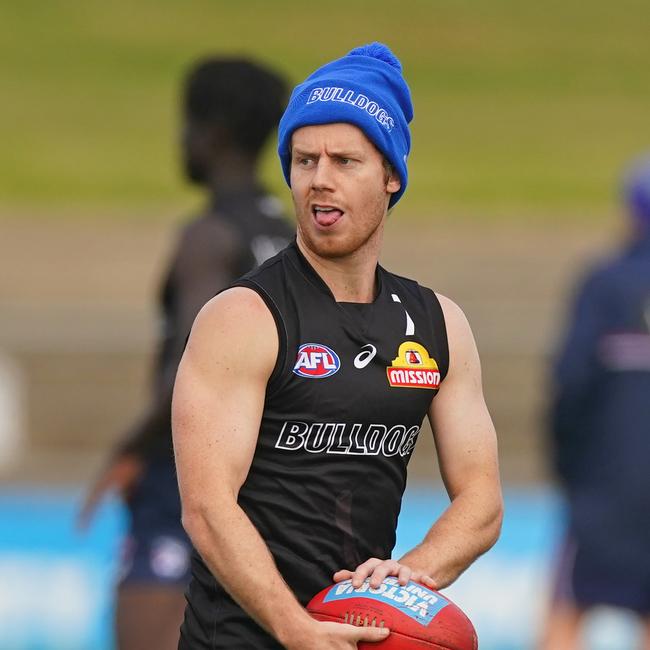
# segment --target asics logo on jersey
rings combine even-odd
[[[371,344],[367,344],[362,347],[362,351],[354,358],[354,366],[358,369],[362,369],[366,367],[375,356],[377,351],[375,346]]]
[[[330,348],[321,344],[309,343],[301,345],[298,351],[296,362],[294,366],[293,371],[296,375],[307,378],[322,378],[330,376],[336,373],[340,368],[340,360],[337,354]]]

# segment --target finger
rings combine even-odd
[[[352,578],[352,586],[358,589],[368,577],[383,561],[377,558],[370,558],[370,559],[358,566],[354,572]]]
[[[138,458],[128,456],[124,456],[114,463],[114,467],[113,472],[114,476],[113,481],[115,486],[123,500],[128,501],[132,496],[138,482],[144,471],[144,463]]]
[[[83,531],[87,528],[97,508],[99,502],[107,491],[111,486],[111,479],[109,475],[103,474],[97,479],[88,492],[81,507],[78,515],[76,524],[78,530]]]
[[[98,488],[98,486],[94,486],[86,497],[79,511],[76,522],[76,526],[79,531],[83,531],[87,529],[95,511],[102,492]]]
[[[334,582],[340,582],[349,579],[353,576],[353,572],[347,569],[343,569],[336,572],[333,577]]]
[[[364,641],[373,643],[382,641],[391,634],[389,628],[369,625],[370,626],[358,627],[352,628],[357,632],[353,638],[358,642]]]
[[[396,560],[388,560],[381,563],[375,567],[370,576],[370,586],[375,589],[379,587],[384,579],[389,575],[397,575],[401,566]]]
[[[399,565],[399,568],[397,576],[398,578],[398,583],[402,586],[407,585],[412,575],[412,570],[407,566],[403,565]]]
[[[436,590],[437,589],[437,585],[433,578],[427,574],[419,572],[412,572],[410,579],[416,582],[418,582],[429,588]]]
[[[432,577],[428,575],[423,575],[420,580],[421,583],[430,588],[436,590],[438,589],[438,585]]]
[[[390,633],[390,629],[385,627],[375,619],[371,620],[363,619],[358,626],[351,624],[327,622],[321,622],[320,625],[327,626],[331,639],[344,639],[354,644],[354,648],[358,642],[366,641],[369,642],[378,642],[384,640]]]

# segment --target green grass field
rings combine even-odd
[[[317,65],[369,40],[385,40],[402,59],[415,101],[410,187],[400,208],[401,213],[480,217],[553,215],[580,218],[613,210],[615,182],[623,162],[650,145],[650,5],[647,0],[548,0],[542,4],[528,0],[419,0],[362,2],[335,0],[319,4],[293,1],[151,0],[100,2],[93,1],[15,0],[0,4],[0,143],[0,214],[79,215],[119,214],[170,217],[196,204],[197,196],[180,180],[176,159],[178,85],[185,69],[198,56],[208,53],[249,54],[265,60],[297,81]],[[269,184],[287,197],[271,147],[263,165]]]

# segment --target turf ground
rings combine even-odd
[[[317,65],[369,40],[385,40],[400,56],[413,91],[416,109],[410,187],[400,210],[419,217],[433,213],[484,219],[499,217],[577,218],[605,213],[613,207],[612,181],[627,158],[650,145],[649,116],[650,4],[645,0],[550,0],[544,3],[516,0],[409,0],[405,2],[332,0],[319,5],[292,0],[227,2],[223,0],[81,2],[77,0],[33,0],[0,4],[0,76],[3,80],[3,99],[0,106],[0,214],[70,215],[175,216],[193,200],[179,179],[175,162],[177,131],[177,93],[180,79],[190,61],[208,52],[253,55],[268,61],[296,82]],[[271,186],[283,189],[271,152],[264,165]]]

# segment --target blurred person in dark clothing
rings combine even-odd
[[[577,292],[570,325],[554,368],[551,387],[554,394],[550,412],[554,468],[568,503],[568,531],[558,564],[552,601],[542,645],[543,650],[572,650],[580,647],[581,626],[586,611],[599,604],[633,611],[643,622],[643,649],[650,650],[650,154],[632,166],[624,179],[624,195],[632,233],[624,249],[589,272]]]
[[[286,82],[273,71],[244,59],[212,59],[201,60],[186,77],[183,98],[183,159],[186,178],[208,190],[208,202],[202,213],[183,226],[163,284],[160,300],[162,327],[153,378],[153,392],[147,409],[114,450],[111,459],[89,491],[80,513],[80,526],[85,526],[105,492],[115,490],[123,497],[130,514],[130,527],[124,550],[117,594],[116,635],[121,650],[176,649],[185,606],[184,591],[189,581],[191,544],[181,525],[181,513],[171,439],[171,397],[176,372],[190,328],[201,307],[220,290],[286,246],[294,232],[284,218],[279,202],[262,188],[258,179],[258,160],[263,146],[284,112],[288,90]]]

